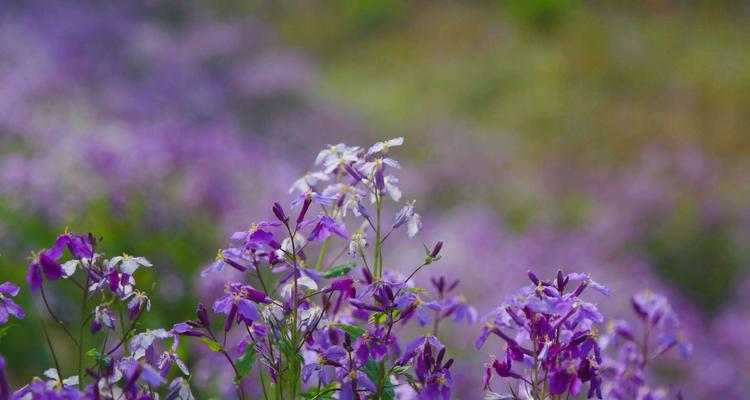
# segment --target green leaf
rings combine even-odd
[[[247,347],[245,351],[241,357],[237,359],[236,366],[237,372],[240,378],[248,375],[251,371],[256,359],[256,353],[255,346],[257,342],[253,340]]]
[[[216,352],[216,351],[220,351],[222,348],[221,344],[208,338],[203,337],[199,340],[206,345],[210,350]]]
[[[331,397],[336,391],[337,383],[333,382],[325,386],[319,387],[312,387],[306,392],[301,394],[302,397],[306,399],[327,400],[333,400],[333,397]]]
[[[354,339],[358,338],[364,334],[364,329],[360,328],[360,327],[341,324],[337,324],[337,328],[338,327],[348,334]]]
[[[380,365],[373,360],[368,360],[363,368],[363,372],[376,384],[379,380],[379,375]],[[395,393],[391,384],[387,383],[383,389],[382,398],[384,399],[391,400],[395,399]],[[384,381],[389,382],[387,376]],[[382,361],[385,362],[385,360]]]
[[[4,337],[8,332],[10,328],[14,326],[13,324],[8,324],[8,325],[1,327],[0,328],[0,342],[2,342],[2,337]]]
[[[396,366],[392,368],[392,372],[396,375],[406,375],[410,367],[409,365],[405,365],[401,366]]]
[[[346,263],[334,266],[329,269],[321,274],[321,276],[327,279],[343,276],[345,275],[352,269],[356,266],[356,261],[351,261]]]

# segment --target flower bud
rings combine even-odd
[[[272,208],[272,210],[274,214],[278,220],[284,223],[287,223],[289,219],[286,215],[280,203],[276,202],[275,202]]]
[[[207,310],[206,309],[202,303],[199,303],[196,310],[196,313],[198,320],[203,327],[208,328],[210,327],[210,322],[208,318]]]
[[[312,197],[310,196],[306,196],[301,209],[296,220],[297,224],[301,223],[303,221],[306,214],[312,201]]]
[[[443,246],[443,241],[438,241],[432,250],[430,254],[431,259],[432,258],[436,258],[439,254]]]

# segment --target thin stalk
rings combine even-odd
[[[52,310],[48,302],[44,289],[44,284],[40,285],[40,289],[42,296],[43,302],[48,312],[55,322],[59,324],[74,343],[78,347],[78,342],[70,331],[66,326],[62,320],[58,318]]]
[[[330,237],[329,237],[324,240],[317,260],[315,268],[318,271],[320,271],[322,266],[325,254],[329,243]]]
[[[375,274],[376,278],[380,278],[382,275],[381,249],[381,201],[379,191],[376,187],[375,191],[376,209],[376,233],[374,261]]]
[[[86,270],[87,275],[85,287],[82,298],[81,315],[81,324],[79,328],[79,339],[77,344],[78,348],[78,366],[79,386],[82,390],[84,386],[84,377],[83,354],[83,343],[84,337],[85,327],[87,323],[86,315],[86,311],[89,293],[88,289],[90,281],[90,274],[88,270]]]
[[[43,321],[41,321],[42,329],[54,363],[58,376],[58,380],[62,383],[62,375],[58,360],[55,353],[54,348],[49,337],[46,327]]]

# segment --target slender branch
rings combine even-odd
[[[78,342],[73,335],[69,330],[61,319],[57,317],[55,313],[52,310],[48,302],[44,289],[44,285],[43,282],[40,286],[40,290],[42,295],[43,302],[48,312],[54,321],[60,325],[76,346],[78,346]]]

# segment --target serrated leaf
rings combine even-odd
[[[347,333],[354,339],[358,338],[364,334],[364,329],[360,328],[360,327],[341,324],[337,324],[337,327],[341,329],[345,332]]]
[[[352,269],[356,266],[356,261],[351,261],[346,263],[334,266],[329,269],[321,274],[322,277],[328,279],[343,276],[345,275]]]
[[[253,340],[247,347],[245,351],[241,357],[237,359],[236,365],[237,373],[240,377],[244,377],[248,375],[251,371],[256,359],[257,354],[256,353],[255,346],[257,342]]]
[[[221,344],[208,338],[203,337],[199,340],[206,345],[210,350],[216,352],[221,350],[222,348]]]

